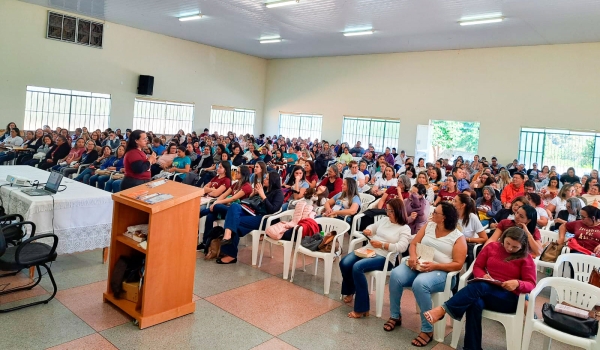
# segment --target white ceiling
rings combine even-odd
[[[296,5],[267,9],[263,0],[21,0],[23,1],[83,15],[264,58],[280,58],[345,55],[531,45],[594,42],[600,41],[600,0],[302,0]],[[461,27],[457,23],[461,18],[499,12],[507,18],[501,23]],[[371,27],[376,31],[374,35],[355,37],[343,37],[342,31]],[[205,18],[196,21],[179,22],[177,16],[201,12]],[[281,36],[282,43],[260,44],[258,39],[269,36]]]

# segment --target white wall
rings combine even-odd
[[[211,105],[219,105],[255,109],[257,114],[256,132],[261,132],[267,60],[262,59],[170,37],[111,23],[105,24],[103,49],[97,49],[45,39],[48,9],[14,0],[0,0],[0,129],[10,121],[15,121],[19,126],[23,126],[26,90],[27,85],[61,88],[112,94],[112,105],[110,126],[123,128],[132,126],[134,102],[139,74],[151,75],[155,77],[153,98],[196,103],[194,129],[200,130],[209,125]]]
[[[332,141],[340,139],[343,115],[397,118],[401,120],[399,147],[409,154],[414,153],[416,128],[420,124],[428,124],[431,118],[481,122],[479,153],[488,156],[495,155],[503,162],[510,161],[518,155],[519,130],[523,126],[574,129],[598,129],[597,121],[600,114],[600,43],[584,44],[500,48],[317,58],[272,60],[268,62],[264,128],[266,134],[277,134],[279,112],[306,112],[324,114],[323,138]]]

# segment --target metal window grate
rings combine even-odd
[[[599,168],[600,162],[600,134],[598,133],[555,129],[531,128],[522,128],[520,133],[519,150],[519,161],[530,168],[533,163],[537,163],[540,169],[543,165],[555,166],[559,175],[567,171],[568,167],[574,167],[577,174],[589,173],[590,170]]]
[[[86,127],[91,130],[99,129],[104,130],[109,127],[111,104],[111,96],[107,94],[94,93],[32,86],[28,86],[26,93],[26,100],[24,124],[26,130],[34,130],[48,124],[52,128],[60,127],[67,128],[72,131],[79,127]]]
[[[148,131],[152,131],[156,134],[175,134],[180,130],[187,132],[193,131],[194,108],[196,106],[192,103],[184,103],[165,101],[142,99],[136,99],[135,102],[133,124],[133,129],[138,129]]]
[[[60,41],[80,44],[92,47],[101,48],[103,43],[103,24],[88,20],[49,11],[48,12],[47,38]]]
[[[342,142],[347,142],[352,148],[359,140],[365,149],[371,143],[377,152],[382,152],[387,147],[394,148],[398,147],[400,130],[400,120],[379,119],[375,118],[349,117],[344,116],[343,123],[342,138]]]
[[[217,132],[221,135],[226,135],[229,131],[236,133],[237,135],[254,134],[255,115],[255,110],[235,108],[215,106],[211,106],[211,110],[210,127],[209,125],[210,132]]]
[[[281,113],[279,121],[279,135],[289,138],[293,138],[300,137],[304,139],[311,138],[312,140],[321,139],[322,123],[323,115],[309,114]]]

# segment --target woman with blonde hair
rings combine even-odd
[[[506,169],[502,169],[499,173],[497,183],[499,192],[503,190],[505,186],[511,184],[512,180],[510,174]]]

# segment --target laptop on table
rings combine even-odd
[[[56,194],[57,192],[63,177],[60,173],[55,172],[51,172],[46,184],[45,185],[44,189],[32,188],[25,188],[20,191],[31,196],[43,196]]]

